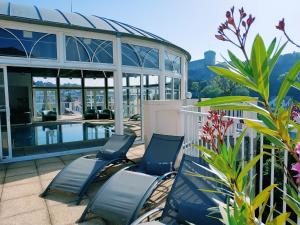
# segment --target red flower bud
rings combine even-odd
[[[284,18],[280,21],[279,21],[278,25],[275,27],[279,30],[284,31],[285,29],[285,23]]]
[[[250,14],[247,20],[247,25],[250,26],[252,26],[250,25],[254,22],[255,18],[254,16],[253,18],[251,14]]]
[[[222,35],[215,35],[215,36],[218,40],[225,41],[226,40],[224,36]]]
[[[231,12],[229,11],[226,12],[226,17],[229,18],[231,18]]]
[[[229,24],[233,26],[235,25],[235,24],[234,20],[231,16],[230,19],[229,17],[227,21],[228,23]]]

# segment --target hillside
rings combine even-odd
[[[270,84],[271,88],[270,93],[271,98],[274,98],[277,94],[283,77],[285,73],[287,73],[290,69],[296,62],[300,60],[300,53],[296,52],[293,53],[285,54],[280,57],[271,75],[270,80]],[[194,94],[192,90],[191,91],[191,86],[192,82],[203,81],[211,81],[216,76],[206,67],[210,65],[215,65],[215,60],[210,59],[208,60],[205,56],[204,59],[192,61],[189,65],[188,78],[188,82],[189,90]],[[290,91],[288,95],[300,101],[300,92],[295,89]]]

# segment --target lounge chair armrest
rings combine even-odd
[[[144,220],[154,214],[163,210],[163,208],[155,208],[146,213],[141,216],[132,223],[131,224],[131,225],[135,225],[139,224]]]
[[[160,180],[164,180],[170,177],[175,176],[177,175],[177,171],[172,171],[167,173],[166,173],[160,177]]]

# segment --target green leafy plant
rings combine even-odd
[[[247,130],[244,130],[238,138],[234,147],[228,146],[224,143],[224,138],[229,128],[233,123],[232,119],[225,120],[223,111],[220,115],[215,111],[210,111],[210,114],[206,123],[203,127],[203,140],[211,146],[211,149],[201,146],[194,146],[202,152],[201,157],[210,165],[214,172],[215,177],[209,177],[200,175],[196,175],[202,178],[222,185],[222,189],[214,190],[205,190],[201,189],[201,191],[212,192],[216,192],[220,194],[226,194],[228,200],[227,204],[220,204],[219,207],[222,217],[221,221],[225,224],[233,225],[260,224],[262,220],[262,216],[265,211],[265,207],[268,202],[271,191],[278,185],[274,184],[266,187],[266,188],[256,196],[253,195],[254,189],[251,184],[253,182],[249,178],[249,174],[250,172],[263,155],[268,155],[268,153],[263,152],[256,156],[243,166],[243,162],[238,160],[238,157],[241,146],[241,144]],[[281,224],[288,219],[290,213],[284,213],[271,220],[272,211],[270,211],[266,224]],[[228,193],[223,191],[224,189],[229,190]],[[258,211],[259,216],[254,215]]]
[[[222,41],[229,42],[241,50],[245,58],[244,60],[240,59],[232,52],[228,50],[229,60],[226,60],[226,67],[213,66],[209,66],[209,69],[219,76],[226,78],[238,84],[251,90],[259,96],[258,98],[243,96],[227,96],[214,98],[197,103],[198,107],[209,106],[213,109],[222,110],[241,110],[257,113],[262,122],[245,119],[244,122],[247,127],[251,128],[264,135],[274,144],[276,150],[281,151],[287,151],[292,157],[296,163],[288,167],[282,167],[288,178],[288,184],[290,195],[284,198],[287,203],[295,212],[299,217],[299,206],[298,187],[300,184],[300,150],[298,151],[296,146],[300,139],[300,125],[293,120],[293,105],[287,108],[283,108],[284,99],[291,88],[296,88],[300,89],[300,83],[296,80],[300,71],[300,62],[297,62],[284,77],[277,95],[276,104],[273,110],[269,104],[270,92],[270,76],[283,50],[288,42],[296,45],[285,32],[285,27],[284,20],[279,23],[277,29],[284,31],[288,41],[281,45],[277,44],[276,37],[267,47],[259,33],[255,38],[249,55],[245,47],[248,33],[255,18],[250,15],[246,20],[247,15],[242,7],[239,11],[239,18],[237,21],[234,16],[234,7],[231,10],[226,12],[226,21],[219,26],[216,38]],[[237,220],[254,214],[251,210],[255,208],[252,204],[251,195],[245,193],[244,183],[241,183],[242,175],[240,179],[236,178],[237,191],[239,191],[249,198],[250,204],[245,201],[239,203],[230,210],[228,205],[227,212],[229,224],[239,224]],[[203,151],[211,158],[206,161],[215,166],[220,159],[206,150]],[[282,214],[273,221],[274,224],[281,224],[288,218],[288,214]],[[221,158],[228,156],[231,150],[227,149],[227,153]],[[269,216],[266,224],[272,224]],[[253,161],[248,167],[253,167],[255,163]],[[269,191],[277,186],[269,186]],[[222,162],[223,166],[228,165],[227,162]],[[253,159],[261,158],[260,154]],[[263,195],[267,196],[268,191],[265,191]],[[266,148],[272,148],[272,146],[263,146]],[[299,106],[299,102],[295,102],[295,105]],[[273,207],[270,212],[274,211]],[[225,169],[223,173],[227,173]],[[247,220],[247,222],[255,222]],[[220,152],[223,154],[224,150]],[[224,168],[222,167],[221,173]]]

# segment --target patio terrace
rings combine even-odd
[[[75,205],[76,197],[73,195],[64,193],[50,192],[48,196],[44,199],[38,196],[46,187],[56,174],[66,165],[78,157],[82,156],[82,154],[78,154],[35,160],[16,163],[5,165],[0,165],[0,225],[16,225],[20,224],[25,225],[70,225],[77,224],[76,221],[80,216],[88,203],[109,175],[116,171],[118,168],[110,168],[107,172],[107,176],[100,178],[92,184],[88,191],[86,196],[79,205]],[[151,201],[155,201],[158,205],[164,201],[165,195],[165,187],[171,187],[171,181],[167,181],[151,196]],[[138,145],[131,148],[127,155],[132,160],[138,161],[144,153],[144,145]],[[81,224],[106,224],[101,219],[93,218]]]

